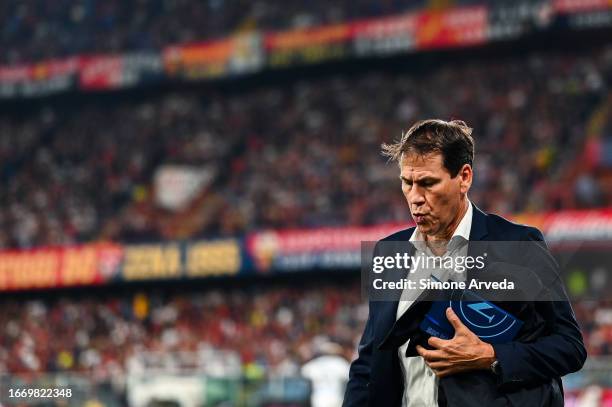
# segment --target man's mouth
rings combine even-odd
[[[420,224],[425,223],[425,219],[426,215],[424,214],[413,214],[413,218],[416,224]]]

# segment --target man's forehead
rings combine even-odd
[[[400,160],[400,166],[402,174],[406,172],[423,174],[428,173],[437,173],[444,170],[443,162],[441,154],[431,153],[427,154],[403,153]]]

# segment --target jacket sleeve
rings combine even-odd
[[[343,407],[360,407],[368,405],[369,393],[369,387],[371,367],[371,361],[374,338],[373,334],[372,309],[370,301],[369,314],[368,319],[358,347],[358,356],[351,364],[349,374],[349,378],[344,396]]]
[[[573,311],[565,293],[562,283],[559,278],[558,291],[555,295],[555,301],[549,302],[536,302],[536,309],[546,307],[553,321],[551,330],[549,335],[541,337],[530,343],[513,342],[493,345],[496,357],[499,362],[501,370],[500,384],[517,384],[547,380],[577,371],[583,366],[587,356],[580,330]],[[543,242],[539,246],[546,261],[556,263],[546,246],[541,232],[534,228],[529,228],[529,232],[526,240],[530,241]]]

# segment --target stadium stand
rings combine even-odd
[[[167,356],[166,365],[170,367],[178,363],[171,358],[179,358],[182,351],[200,354],[204,370],[213,375],[233,374],[230,362],[211,363],[210,350],[224,354],[222,360],[233,354],[244,370],[256,368],[267,375],[296,375],[301,365],[331,344],[338,346],[340,354],[350,360],[367,316],[367,307],[362,300],[358,281],[349,279],[340,283],[328,281],[299,287],[289,284],[267,286],[256,284],[248,288],[224,288],[185,293],[174,290],[159,292],[144,291],[126,295],[103,294],[86,298],[60,296],[49,299],[4,302],[0,322],[0,372],[52,372],[73,371],[93,373],[102,380],[118,374],[126,375],[127,369],[143,369],[147,366],[143,355],[159,353]],[[579,301],[574,304],[577,319],[581,322],[588,353],[593,356],[612,356],[612,303],[608,300],[597,301]]]
[[[49,301],[40,300],[4,303],[1,318],[0,348],[4,349],[0,357],[0,371],[21,372],[47,372],[70,371],[94,372],[101,378],[109,379],[116,374],[124,374],[127,367],[138,368],[138,363],[144,363],[135,352],[155,352],[177,356],[182,351],[198,352],[203,355],[212,348],[217,352],[228,351],[236,354],[242,366],[252,364],[272,375],[295,375],[302,363],[311,359],[329,342],[341,346],[341,354],[350,360],[354,349],[354,342],[367,318],[367,307],[363,307],[358,283],[352,280],[349,285],[328,283],[308,287],[276,286],[272,288],[258,284],[252,287],[239,289],[233,288],[191,293],[172,292],[84,298],[55,298]],[[215,374],[210,359],[202,359],[209,373]],[[216,374],[231,373],[226,363],[226,370]]]
[[[593,114],[605,100],[612,75],[612,49],[605,48],[586,55],[534,54],[527,58],[483,62],[462,62],[412,75],[382,72],[301,81],[287,86],[275,85],[231,95],[210,90],[162,95],[143,101],[120,101],[112,106],[48,107],[19,119],[3,115],[2,128],[5,183],[1,186],[0,247],[18,247],[65,244],[104,238],[125,241],[157,240],[161,238],[236,236],[253,229],[372,224],[408,220],[393,168],[376,153],[381,143],[399,137],[400,130],[418,117],[461,117],[474,127],[479,155],[472,197],[483,209],[501,213],[538,212],[567,208],[604,207],[612,204],[612,196],[588,168],[568,171],[584,150],[584,137]],[[153,182],[155,170],[166,164],[182,164],[206,169],[214,176],[187,215],[180,218],[155,206]]]
[[[109,53],[157,49],[170,44],[217,38],[241,31],[256,29],[276,30],[336,23],[365,17],[382,16],[420,8],[425,5],[425,1],[396,0],[383,2],[361,1],[337,1],[331,6],[323,1],[293,0],[281,3],[262,1],[250,1],[228,2],[214,0],[202,2],[153,0],[149,1],[90,1],[84,2],[36,0],[31,2],[7,1],[0,6],[0,21],[4,22],[0,40],[0,46],[4,51],[0,60],[4,63],[14,64],[82,54]]]

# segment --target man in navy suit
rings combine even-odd
[[[493,345],[483,341],[466,327],[450,308],[445,313],[455,332],[453,338],[445,340],[435,337],[419,338],[418,325],[429,308],[426,302],[418,298],[405,301],[370,301],[368,320],[358,348],[358,357],[352,362],[343,405],[347,407],[366,406],[402,407],[423,406],[563,406],[563,395],[560,377],[581,368],[587,356],[579,328],[567,298],[548,302],[538,301],[523,304],[521,318],[530,320],[522,335],[510,342]],[[532,227],[516,224],[496,215],[483,213],[469,201],[467,195],[472,183],[472,166],[474,155],[474,143],[470,128],[462,121],[425,120],[418,122],[404,134],[398,143],[383,146],[383,153],[399,163],[402,190],[416,226],[388,236],[382,242],[425,242],[435,255],[445,254],[448,241],[461,238],[471,241],[497,241],[536,242],[546,262],[554,263],[540,231]]]

